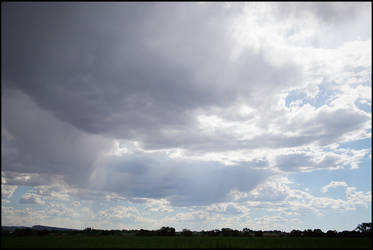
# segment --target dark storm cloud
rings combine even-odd
[[[261,129],[266,129],[272,118],[282,115],[275,110],[279,95],[301,79],[301,69],[290,62],[275,66],[268,61],[265,50],[243,49],[240,55],[232,59],[231,21],[234,15],[241,12],[240,7],[226,8],[220,3],[7,3],[2,4],[2,166],[10,185],[38,185],[62,181],[79,188],[78,197],[97,197],[96,193],[115,192],[130,198],[166,198],[174,205],[192,205],[226,201],[230,190],[250,191],[272,173],[264,169],[269,162],[241,162],[235,166],[225,166],[221,163],[175,160],[162,155],[148,153],[110,157],[100,163],[101,157],[112,145],[112,138],[136,140],[142,149],[182,148],[194,152],[222,151],[244,149],[294,147],[316,142],[326,144],[353,130],[360,129],[367,116],[343,109],[319,114],[315,119],[289,130],[302,134],[291,136],[265,133],[248,140],[237,140],[230,130],[207,134],[199,129],[197,115],[217,110],[229,120],[239,116],[226,110],[240,101],[255,110]],[[291,158],[294,168],[298,167],[296,159]]]
[[[248,50],[241,55],[235,63],[229,62],[230,48],[229,34],[231,10],[224,8],[222,4],[170,3],[147,4],[143,3],[83,4],[68,3],[42,4],[15,4],[7,3],[3,9],[3,46],[4,78],[10,86],[24,91],[40,106],[52,112],[60,119],[88,132],[109,134],[115,137],[137,139],[146,144],[156,144],[159,148],[173,146],[183,141],[185,137],[173,143],[174,138],[168,138],[164,131],[168,129],[180,132],[195,126],[194,110],[214,106],[226,106],[240,98],[244,98],[255,105],[263,101],[260,95],[264,93],[269,96],[289,84],[296,75],[295,65],[285,65],[278,68],[271,65],[259,54]],[[266,87],[256,92],[256,86],[264,82]]]
[[[305,17],[305,15],[310,14],[314,16],[322,21],[327,24],[334,24],[343,23],[359,17],[361,13],[371,8],[371,6],[367,1],[366,3],[362,2],[311,2],[303,3],[305,2],[282,3],[278,2],[273,4],[276,6],[275,11],[276,14],[282,17],[292,16],[299,17]]]
[[[63,175],[70,184],[83,184],[89,175],[96,159],[104,149],[112,145],[108,140],[96,135],[91,135],[80,131],[68,124],[60,121],[51,114],[46,111],[41,109],[27,96],[19,91],[4,88],[2,92],[2,108],[5,108],[2,113],[2,130],[5,131],[6,136],[2,136],[2,170],[31,174],[28,179],[20,178],[13,178],[14,180],[23,181],[23,184],[34,185],[45,184],[47,180],[53,181],[56,175]]]
[[[150,42],[159,43],[169,49],[172,56],[182,56],[173,53],[176,45],[181,50],[188,45],[171,44],[167,47],[168,34],[152,37],[164,29],[167,20],[152,19],[149,10],[157,7],[152,5],[123,4],[105,5],[100,4],[86,5],[64,4],[38,5],[30,4],[20,9],[12,5],[4,13],[4,48],[4,78],[12,82],[12,86],[21,89],[30,95],[39,105],[55,113],[59,118],[87,131],[97,133],[110,130],[119,124],[121,131],[124,126],[126,136],[131,135],[131,128],[141,129],[156,128],[165,121],[170,125],[181,122],[187,123],[189,119],[185,119],[183,113],[188,106],[192,108],[209,99],[207,91],[201,92],[191,81],[191,77],[187,70],[169,61],[159,51],[148,47]],[[180,35],[179,27],[171,26],[178,43]]]
[[[271,175],[271,171],[264,169],[269,165],[266,160],[261,159],[248,162],[242,161],[233,166],[226,166],[217,162],[206,162],[191,160],[179,160],[170,158],[164,153],[131,153],[120,156],[102,155],[112,146],[110,141],[97,135],[85,133],[66,123],[57,119],[52,113],[41,109],[26,95],[19,91],[5,88],[2,94],[2,106],[7,108],[7,112],[2,113],[3,128],[2,145],[2,169],[8,185],[21,185],[36,186],[54,184],[67,184],[72,187],[78,188],[75,194],[82,199],[104,199],[106,192],[114,192],[130,199],[143,198],[166,198],[174,205],[204,205],[216,202],[229,200],[229,192],[234,189],[248,192]],[[34,197],[23,198],[21,202],[31,202],[35,201]]]

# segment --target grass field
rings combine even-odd
[[[2,236],[1,247],[8,248],[320,248],[372,248],[372,238],[292,238],[288,237],[278,238],[273,238],[265,237],[261,238],[227,237],[161,237],[111,236],[32,236],[26,237],[6,236]]]

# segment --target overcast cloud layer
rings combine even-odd
[[[233,227],[247,226],[264,228],[270,224],[283,228],[312,226],[301,215],[309,210],[316,216],[331,213],[363,210],[364,218],[370,219],[371,181],[366,162],[371,162],[371,146],[361,143],[371,138],[371,3],[95,3],[2,3],[2,220],[9,224],[33,224],[31,217],[46,210],[45,223],[79,227],[90,225],[107,228],[124,227],[131,228],[160,226],[160,222],[172,226],[202,228],[207,225]],[[308,183],[305,190],[299,189],[298,176],[314,173],[330,178]],[[331,227],[354,226],[362,219],[356,215],[346,226],[331,221]],[[344,199],[335,194],[327,196],[334,189],[345,188]],[[97,216],[105,218],[105,224],[94,224]],[[352,170],[358,173],[359,179],[348,179]],[[271,206],[279,209],[273,216]]]

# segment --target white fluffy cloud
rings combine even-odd
[[[17,188],[17,186],[12,185],[14,186],[6,185],[2,184],[2,197],[11,198],[13,194]]]
[[[347,187],[348,185],[344,182],[335,181],[331,181],[328,185],[322,187],[321,191],[324,193],[325,193],[329,190],[327,189],[333,188],[340,187],[338,186],[343,187]]]
[[[23,204],[33,204],[44,205],[45,203],[40,196],[34,193],[25,193],[21,198],[19,202]]]
[[[1,193],[2,197],[11,198],[13,194],[17,188],[19,186],[13,185],[7,185],[7,181],[4,175],[4,173],[2,170],[1,175]]]

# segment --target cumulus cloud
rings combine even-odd
[[[350,187],[344,182],[339,182],[333,181],[322,188],[322,193],[326,193],[329,188],[342,187],[346,187],[344,199],[326,197],[313,195],[308,191],[304,191],[294,187],[294,184],[288,178],[281,176],[273,176],[249,192],[232,192],[233,199],[241,204],[245,204],[246,207],[250,209],[256,208],[265,209],[278,212],[287,216],[295,216],[304,215],[308,213],[319,215],[323,215],[326,210],[330,209],[341,212],[355,210],[360,207],[367,207],[371,199],[371,192],[357,191],[356,187]]]
[[[272,228],[273,226],[274,225],[278,225],[280,223],[288,221],[288,219],[280,216],[262,216],[264,217],[255,218],[255,222],[259,224],[263,225],[263,227],[268,227],[270,224]]]
[[[43,186],[38,186],[34,188],[35,193],[44,197],[45,198],[53,200],[62,200],[66,201],[69,200],[71,191],[67,188],[63,186],[59,185],[49,185],[51,186],[41,185]]]
[[[327,189],[334,188],[339,187],[339,186],[343,187],[347,187],[348,185],[344,182],[335,181],[331,181],[328,185],[322,187],[321,192],[325,193],[329,190]]]
[[[168,201],[164,199],[158,199],[160,200],[154,199],[148,199],[145,208],[145,210],[147,210],[155,212],[170,212],[174,211],[172,207],[170,206],[169,201]]]
[[[82,205],[81,204],[79,201],[76,201],[72,202],[72,204],[74,207],[78,207]]]
[[[241,206],[237,204],[233,203],[219,203],[217,204],[213,204],[207,207],[206,210],[210,212],[219,213],[229,215],[233,215],[246,214],[248,213],[248,209],[244,206]]]
[[[2,197],[10,198],[14,195],[13,194],[17,188],[17,186],[13,186],[7,185],[2,184],[2,193],[1,191]]]
[[[13,194],[18,187],[19,186],[13,185],[7,185],[7,180],[4,175],[6,174],[2,171],[1,174],[1,193],[2,197],[10,198],[14,195]]]
[[[39,195],[32,193],[26,193],[20,198],[19,202],[23,204],[31,204],[44,205],[45,203]]]
[[[115,206],[115,207],[108,208],[110,209],[100,211],[98,214],[99,217],[103,217],[105,219],[121,219],[133,217],[139,215],[139,213],[135,207],[131,207]]]
[[[313,150],[309,148],[306,150],[301,150],[299,149],[294,152],[288,152],[285,154],[280,153],[276,155],[274,161],[274,165],[283,171],[290,172],[306,172],[318,170],[331,170],[342,169],[348,166],[353,169],[357,167],[364,156],[368,154],[371,151],[368,149],[354,150],[350,149],[335,149],[334,152],[330,152],[327,148]]]

